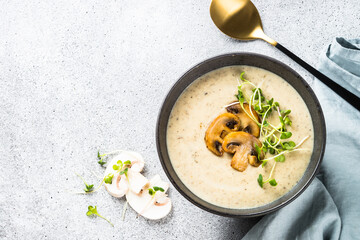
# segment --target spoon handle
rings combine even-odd
[[[277,43],[275,47],[277,48],[289,57],[300,65],[307,70],[317,78],[331,89],[350,104],[359,111],[360,111],[360,98],[355,95],[338,84],[317,70],[308,64],[283,46],[281,44]]]

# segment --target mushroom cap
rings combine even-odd
[[[223,138],[229,133],[233,131],[237,131],[240,127],[240,121],[238,117],[231,113],[224,113],[215,118],[206,131],[205,136],[205,140],[207,148],[215,154],[219,156],[223,154],[222,144],[223,142]]]
[[[143,216],[148,219],[155,220],[160,219],[168,215],[171,210],[172,206],[171,200],[165,194],[169,187],[169,184],[161,180],[160,175],[156,175],[150,180],[149,189],[155,186],[163,188],[165,192],[156,192],[155,196],[153,197],[149,194],[148,189],[144,190],[138,194],[137,194],[132,191],[127,191],[126,198],[130,206],[139,214]],[[157,203],[158,200],[158,205]]]
[[[226,109],[229,113],[233,113],[234,114],[239,118],[241,122],[241,126],[240,130],[244,132],[250,133],[256,137],[259,137],[260,133],[260,129],[257,123],[248,116],[248,113],[251,117],[253,115],[256,120],[260,123],[260,119],[258,115],[255,110],[251,107],[251,113],[250,110],[249,104],[245,103],[243,103],[244,110],[238,102],[238,104],[234,104],[227,107]]]
[[[261,148],[262,144],[260,140],[254,136],[250,134],[245,132],[240,131],[238,132],[232,132],[227,135],[224,139],[222,146],[225,152],[234,153],[234,155],[231,162],[231,166],[235,169],[242,172],[242,171],[246,170],[249,162],[253,166],[258,167],[261,163],[257,156],[257,151],[256,153],[255,145]],[[262,155],[259,157],[261,158],[264,156]]]

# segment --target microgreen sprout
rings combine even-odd
[[[100,164],[102,166],[106,164],[108,162],[104,161],[104,156],[105,158],[106,154],[101,155],[99,150],[97,153],[97,158],[99,159],[98,164]]]
[[[99,163],[102,167],[103,166],[108,162],[104,161],[107,156],[110,155],[118,153],[124,151],[122,150],[117,150],[103,154],[100,154],[100,150],[98,150],[97,155],[98,161],[98,165]]]
[[[263,188],[263,186],[265,183],[269,183],[272,186],[277,186],[277,183],[275,179],[273,178],[272,177],[275,167],[277,162],[274,162],[274,163],[271,170],[270,174],[267,180],[264,181],[263,178],[262,174],[259,174],[259,176],[257,180],[260,187]]]
[[[90,217],[93,216],[97,216],[105,220],[113,226],[114,226],[108,219],[100,215],[97,211],[97,207],[96,206],[92,207],[94,206],[88,206],[88,210],[86,214],[86,215]]]
[[[154,188],[149,188],[148,191],[151,196],[154,197],[156,192],[158,191],[163,192],[164,192],[164,189],[160,187],[156,186],[152,187]]]
[[[94,185],[92,183],[91,185],[86,183],[86,182],[83,178],[82,176],[77,173],[75,173],[83,182],[85,185],[85,189],[83,189],[86,193],[91,192],[93,189]]]
[[[285,153],[301,150],[302,149],[297,149],[308,137],[303,140],[297,145],[292,141],[283,141],[292,137],[292,132],[287,130],[287,126],[291,126],[292,122],[290,117],[291,109],[281,109],[280,104],[273,99],[266,99],[261,88],[260,88],[250,81],[246,80],[244,76],[245,72],[242,72],[239,79],[238,92],[235,96],[243,110],[260,128],[260,138],[262,142],[262,147],[255,145],[255,149],[259,160],[262,161],[262,167],[265,167],[269,160],[275,160],[269,177],[267,180],[263,180],[263,176],[260,174],[257,180],[260,186],[263,187],[263,184],[268,183],[272,186],[276,186],[277,184],[276,180],[271,177],[273,173],[276,163],[285,161]],[[272,112],[275,112],[278,116],[279,122],[276,124],[269,122],[269,118]],[[267,152],[275,156],[260,160],[260,156],[263,156]],[[247,92],[245,92],[244,86],[250,87],[251,91],[250,97]],[[261,117],[261,121],[258,121],[254,114],[253,110]],[[248,112],[244,107],[244,103],[248,103],[250,107]]]
[[[113,165],[113,169],[117,172],[114,173],[119,173],[119,175],[125,175],[127,179],[128,180],[129,180],[128,177],[128,171],[130,164],[131,166],[131,162],[132,161],[128,160],[124,162],[123,162],[120,160],[118,160],[116,164]]]

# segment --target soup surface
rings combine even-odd
[[[285,81],[280,77],[266,70],[249,66],[232,66],[215,70],[204,75],[192,83],[182,94],[178,99],[171,112],[167,132],[167,146],[172,164],[176,172],[185,185],[196,195],[206,201],[219,206],[229,208],[252,208],[272,202],[288,192],[300,179],[306,170],[312,153],[313,143],[313,128],[309,111],[298,93]],[[269,161],[265,167],[254,167],[249,165],[244,172],[239,172],[230,166],[232,155],[226,153],[221,157],[217,156],[207,149],[204,140],[205,132],[210,123],[221,113],[226,112],[224,107],[237,99],[233,96],[237,93],[239,75],[244,71],[247,80],[256,84],[262,89],[264,96],[268,99],[274,98],[280,105],[281,109],[291,109],[292,126],[287,128],[293,135],[289,140],[298,143],[307,136],[311,136],[300,146],[304,151],[291,152],[286,154],[286,161],[277,163],[273,176],[279,185],[273,187],[266,183],[262,189],[258,184],[257,179],[260,173],[266,179],[269,175],[274,161]],[[276,121],[277,116],[273,113],[270,119]],[[268,152],[265,157],[271,156]]]

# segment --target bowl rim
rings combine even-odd
[[[227,217],[258,217],[275,211],[285,206],[293,201],[304,192],[314,179],[319,170],[319,167],[323,159],[326,143],[326,129],[325,120],[320,103],[315,94],[307,82],[294,70],[287,65],[280,61],[271,57],[251,52],[234,52],[219,55],[206,59],[195,65],[181,75],[168,91],[163,101],[157,118],[156,127],[156,136],[155,134],[157,151],[162,167],[168,178],[173,185],[180,194],[193,204],[202,209],[211,213]],[[316,105],[322,130],[321,138],[322,140],[319,156],[310,176],[301,187],[288,198],[276,205],[265,210],[256,212],[256,211],[246,214],[230,213],[209,208],[203,205],[188,195],[177,183],[173,178],[169,170],[166,166],[165,161],[162,154],[163,150],[161,147],[160,138],[160,123],[164,108],[166,103],[171,96],[173,92],[181,83],[185,76],[201,66],[210,62],[223,58],[237,56],[245,56],[245,55],[253,57],[259,57],[279,65],[286,71],[293,75],[302,83],[307,90],[315,104]],[[208,203],[220,209],[237,211],[256,209],[259,207],[263,207],[276,201],[282,198],[294,189],[308,170],[305,170],[304,174],[294,186],[286,193],[275,200],[267,204],[252,208],[226,208],[210,203],[199,197],[189,189],[188,189],[196,198]],[[198,78],[194,78],[189,84],[187,84],[176,99],[176,102],[185,89],[194,82]],[[225,67],[243,65],[252,66],[245,64],[232,65],[228,65]],[[222,68],[221,66],[208,71],[209,72]],[[296,88],[292,86],[298,93],[304,101],[305,101]],[[187,188],[187,187],[179,178],[180,182]],[[171,165],[170,156],[169,161]],[[168,151],[166,146],[166,152]],[[175,171],[173,172],[177,175]],[[266,70],[272,72],[269,70],[263,69]]]

